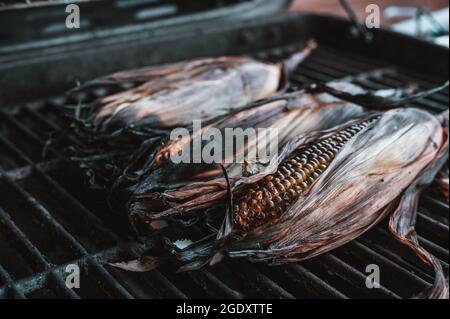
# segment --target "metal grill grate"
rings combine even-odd
[[[62,158],[60,153],[61,145],[48,148],[47,160],[42,160],[42,152],[52,131],[66,128],[69,123],[58,114],[57,108],[65,103],[74,103],[63,96],[14,108],[8,111],[0,110],[0,298],[102,298],[106,297],[133,298],[242,298],[246,297],[267,298],[405,298],[430,286],[433,281],[433,273],[422,265],[408,249],[395,242],[388,232],[386,223],[382,223],[358,239],[332,252],[302,263],[275,267],[249,263],[241,260],[227,260],[214,267],[195,272],[178,274],[164,268],[141,274],[128,273],[111,268],[106,263],[133,258],[152,246],[151,239],[141,244],[128,239],[121,220],[109,213],[105,200],[85,187],[78,170]],[[318,80],[342,79],[352,75],[358,75],[356,83],[366,87],[381,88],[416,83],[423,88],[430,88],[445,81],[430,74],[419,73],[349,52],[321,46],[292,77],[294,86]],[[448,276],[449,245],[448,204],[438,194],[428,191],[422,198],[417,228],[423,245],[440,259]],[[449,94],[448,89],[414,105],[437,112],[448,108]],[[67,288],[64,283],[65,265],[73,263],[79,265],[82,271],[81,289],[73,290]],[[382,272],[381,289],[367,289],[365,285],[365,267],[369,264],[378,264]],[[280,58],[297,48],[292,46],[258,54],[262,58]],[[80,97],[89,100],[108,93],[107,89],[98,89]]]

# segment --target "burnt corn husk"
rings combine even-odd
[[[179,143],[165,143],[169,134],[169,129],[158,129],[145,122],[134,123],[124,127],[119,127],[105,132],[98,126],[94,125],[88,116],[82,116],[86,113],[81,104],[71,115],[75,120],[72,126],[79,142],[69,148],[67,153],[71,160],[79,164],[87,177],[92,188],[102,189],[110,192],[113,186],[121,183],[122,177],[126,177],[132,183],[137,183],[141,175],[145,174],[154,169],[158,162],[164,161],[168,154],[174,153],[180,147]],[[227,115],[216,118],[206,125],[216,124],[221,118],[254,108],[261,112],[252,112],[256,119],[275,115],[280,122],[279,116],[273,113],[265,114],[263,109],[258,107],[265,104],[279,103],[277,108],[269,107],[274,110],[280,109],[280,104],[284,109],[296,108],[296,103],[311,108],[317,104],[334,103],[332,97],[339,101],[355,101],[370,110],[375,105],[383,105],[383,108],[387,108],[391,105],[396,105],[403,100],[412,101],[431,94],[438,89],[418,93],[411,98],[412,91],[408,89],[365,90],[345,82],[336,82],[325,84],[315,85],[293,93],[281,94],[254,102],[239,108],[235,108]],[[126,72],[97,81],[103,83],[111,83],[145,78],[140,72],[146,73],[140,70],[129,73]],[[307,50],[293,56],[286,64],[297,65],[314,45],[310,44]],[[282,127],[283,131],[295,133],[295,121],[291,121],[287,127]],[[315,96],[326,97],[326,99],[319,99],[318,103],[307,101]],[[340,112],[335,112],[336,120],[334,124],[339,122]],[[281,104],[281,100],[301,101]],[[326,122],[328,114],[317,121]],[[196,119],[187,116],[185,121]],[[295,111],[288,116],[295,117]],[[280,112],[284,117],[287,112]],[[155,74],[160,74],[152,69]],[[345,111],[342,117],[346,117]],[[306,124],[303,120],[302,125]],[[300,95],[304,95],[303,99]]]
[[[389,110],[394,108],[401,107],[425,98],[443,90],[449,87],[449,83],[448,81],[443,84],[433,88],[416,92],[416,88],[412,85],[404,89],[368,90],[360,94],[352,94],[348,92],[337,89],[334,87],[323,83],[313,84],[310,89],[319,92],[325,92],[338,98],[363,106],[372,110],[378,110],[382,111]]]
[[[446,201],[449,202],[449,173],[448,166],[447,168],[441,171],[436,178],[434,184],[434,190],[445,198]]]
[[[299,135],[330,128],[362,115],[369,110],[336,96],[335,92],[339,92],[343,96],[351,96],[353,100],[363,101],[369,106],[377,101],[382,101],[386,106],[390,103],[397,103],[402,97],[409,100],[411,91],[398,89],[368,91],[347,82],[335,82],[324,85],[317,85],[292,93],[284,94],[253,103],[243,110],[230,115],[205,128],[200,132],[192,132],[193,137],[198,136],[211,126],[222,131],[226,128],[278,128],[278,144],[281,148],[291,139]],[[131,199],[128,205],[128,213],[134,217],[154,220],[209,207],[224,200],[227,189],[220,165],[182,165],[171,163],[170,156],[191,145],[192,140],[168,140],[154,155],[153,162],[146,164],[147,169],[137,183],[128,183],[130,187]],[[242,149],[234,149],[234,158],[222,163],[233,185],[245,177],[267,169],[267,163],[246,163],[244,168],[242,164],[245,155],[264,146],[252,140]],[[327,91],[323,90],[323,86],[328,87]],[[333,94],[327,92],[332,89]],[[426,93],[420,93],[421,97]]]
[[[326,93],[311,93],[305,89],[258,102],[258,104],[224,118],[198,132],[192,132],[190,140],[168,140],[158,151],[154,157],[154,161],[147,173],[143,175],[140,181],[130,187],[131,196],[128,205],[128,213],[131,219],[148,220],[162,219],[188,212],[210,207],[226,199],[227,187],[220,164],[226,169],[228,176],[234,185],[247,176],[259,173],[265,170],[270,163],[245,162],[246,155],[266,145],[259,142],[256,136],[240,149],[234,149],[233,159],[226,159],[221,163],[209,165],[176,164],[171,161],[169,156],[182,150],[186,147],[191,147],[192,139],[198,136],[210,127],[218,128],[222,133],[225,129],[238,128],[244,130],[248,128],[267,128],[278,129],[277,141],[280,149],[294,137],[299,135],[330,128],[361,116],[367,112],[360,106],[334,97]],[[333,83],[334,87],[350,92],[357,93],[363,91],[359,87],[346,83]],[[275,162],[278,158],[271,158]]]
[[[133,158],[167,135],[172,128],[192,126],[192,120],[200,120],[207,123],[225,115],[235,112],[257,100],[263,99],[285,89],[289,72],[293,71],[316,47],[315,41],[309,41],[301,51],[297,52],[283,62],[277,63],[262,61],[248,57],[230,57],[208,58],[121,72],[92,81],[72,91],[71,94],[98,86],[112,86],[125,83],[137,83],[137,86],[114,93],[87,104],[80,103],[67,107],[65,111],[73,121],[72,127],[80,143],[73,146],[69,153],[73,161],[77,161],[90,177],[92,186],[107,188]]]
[[[283,148],[276,163],[265,171],[230,185],[228,191],[232,200],[222,227],[214,238],[208,238],[182,250],[175,250],[177,259],[185,264],[181,270],[190,270],[218,262],[224,257],[247,258],[255,262],[262,261],[272,264],[295,262],[315,257],[338,247],[356,238],[385,218],[390,215],[389,228],[395,238],[413,250],[427,266],[432,267],[436,275],[434,285],[417,297],[448,298],[448,285],[440,262],[420,245],[414,228],[416,219],[418,198],[422,190],[431,184],[442,167],[448,159],[448,111],[438,116],[416,109],[408,108],[393,110],[378,114],[371,114],[327,131],[301,135],[289,141]]]
[[[177,259],[184,265],[179,270],[191,270],[220,261],[223,257],[242,258],[275,264],[311,258],[337,247],[357,237],[386,216],[391,215],[391,230],[396,238],[412,248],[427,265],[434,267],[436,275],[436,284],[419,297],[445,297],[449,291],[439,262],[418,244],[413,231],[416,210],[413,204],[421,190],[431,182],[444,161],[448,142],[441,142],[447,139],[448,115],[439,117],[440,123],[428,113],[410,109],[393,111],[374,115],[361,107],[322,90],[311,88],[296,92],[277,96],[256,102],[211,124],[219,128],[232,127],[281,127],[280,154],[268,164],[251,163],[244,170],[238,164],[225,162],[220,165],[176,165],[167,160],[168,153],[175,152],[184,146],[178,141],[167,141],[155,150],[154,155],[144,166],[138,165],[122,176],[131,186],[127,190],[130,199],[127,208],[131,223],[142,222],[151,228],[158,228],[159,220],[178,216],[207,209],[231,200],[225,220],[217,235],[206,239],[183,250],[171,247]],[[391,137],[398,129],[403,129],[406,136],[415,135],[410,132],[416,130],[418,136],[430,135],[430,141],[439,140],[432,133],[441,131],[442,140],[431,144],[437,147],[432,161],[429,148],[420,153],[412,140],[411,149],[419,153],[417,166],[406,160],[405,167],[397,166],[385,172],[382,164],[377,173],[368,173],[367,184],[379,195],[369,198],[366,204],[353,200],[363,207],[369,207],[365,213],[351,206],[337,205],[344,220],[334,224],[332,219],[322,225],[315,225],[314,221],[324,220],[317,209],[300,213],[306,216],[305,227],[301,227],[301,218],[292,213],[294,209],[299,209],[298,202],[311,197],[319,183],[324,184],[319,191],[324,192],[332,184],[321,182],[332,169],[349,169],[348,165],[342,167],[334,163],[343,153],[363,155],[378,144],[383,150],[383,142],[395,149],[392,145],[399,142],[402,135]],[[382,91],[369,92],[345,83],[334,83],[327,86],[353,96],[364,96],[365,101],[388,96]],[[404,186],[391,193],[387,180],[392,184],[395,179],[394,170]],[[385,175],[390,177],[381,178],[384,187],[377,187],[370,184],[376,177]],[[354,145],[354,140],[365,134],[369,142],[359,144],[359,149]],[[375,201],[378,197],[390,202],[383,207],[379,204],[371,206],[370,201]],[[319,200],[321,195],[317,195],[315,201],[327,207],[329,216],[334,217],[332,208]],[[401,174],[408,166],[412,167],[415,174]],[[408,152],[406,142],[398,147],[399,151]],[[289,212],[293,214],[290,220],[284,220]],[[337,125],[333,130],[319,131]],[[260,184],[253,191],[251,184]],[[422,161],[422,155],[430,161]],[[223,177],[224,169],[228,182]],[[346,174],[335,174],[341,178]],[[380,132],[371,135],[367,132]],[[235,151],[237,156],[243,152]],[[364,180],[357,185],[364,185]]]
[[[254,101],[268,97],[285,87],[288,73],[306,58],[315,47],[315,43],[311,41],[301,51],[294,54],[284,62],[276,63],[257,60],[249,57],[230,57],[208,58],[178,63],[157,67],[146,68],[121,72],[93,82],[103,84],[129,82],[139,82],[138,86],[103,97],[95,105],[83,107],[83,119],[101,132],[130,125],[163,129],[190,125],[193,119],[208,121],[219,116],[227,114],[234,109],[238,109]]]

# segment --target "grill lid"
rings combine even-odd
[[[187,25],[210,20],[215,21],[219,19],[236,19],[261,15],[267,16],[282,11],[292,1],[288,0],[275,1],[265,0],[213,0],[191,1],[169,0],[86,0],[70,1],[70,4],[74,4],[78,7],[69,7],[67,1],[60,0],[54,1],[13,1],[0,1],[0,46],[42,39],[51,39],[61,37],[72,37],[77,34],[79,40],[83,39],[80,35],[86,36],[95,32],[97,36],[111,35],[151,28],[158,31],[180,24]],[[66,18],[79,7],[79,28],[71,28],[66,25]]]

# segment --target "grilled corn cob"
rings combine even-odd
[[[245,231],[247,231],[258,226],[269,224],[274,221],[295,202],[298,197],[307,193],[312,184],[316,181],[327,168],[336,155],[346,142],[370,124],[370,121],[363,121],[363,122],[355,124],[325,139],[319,141],[299,151],[280,165],[275,174],[268,175],[262,180],[247,188],[239,198],[233,209],[235,225]]]
[[[228,213],[215,239],[208,238],[175,253],[179,260],[188,264],[183,266],[183,270],[197,269],[208,263],[216,263],[226,256],[234,258],[244,257],[254,261],[264,261],[273,264],[305,260],[322,254],[349,242],[375,225],[385,217],[391,215],[389,227],[396,239],[413,249],[425,264],[433,268],[436,275],[433,287],[420,296],[431,298],[448,298],[448,285],[440,261],[421,247],[414,230],[418,198],[422,190],[432,182],[448,158],[448,111],[437,117],[416,109],[399,109],[357,120],[322,133],[313,133],[296,137],[285,146],[275,167],[240,182],[231,189],[235,203]]]
[[[254,101],[265,98],[284,88],[288,73],[296,68],[311,52],[317,45],[311,40],[301,51],[294,54],[282,63],[274,63],[261,61],[247,57],[228,57],[210,58],[122,72],[94,81],[95,84],[106,84],[137,81],[142,83],[136,87],[117,93],[102,98],[87,121],[99,130],[108,130],[129,125],[157,128],[178,127],[191,124],[193,119],[207,121],[240,108]]]

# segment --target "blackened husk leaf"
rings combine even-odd
[[[340,98],[374,110],[387,110],[403,106],[421,99],[423,99],[449,87],[449,81],[440,86],[432,88],[427,90],[416,92],[414,88],[412,87],[404,89],[390,89],[371,91],[369,90],[362,94],[355,95],[335,88],[326,84],[314,84],[311,89],[326,92],[338,98]]]
[[[435,184],[434,189],[440,193],[445,198],[448,203],[449,201],[449,172],[448,168],[446,169],[441,171],[438,175],[435,180]]]
[[[426,112],[415,109],[391,110],[383,114],[366,129],[360,132],[346,143],[325,171],[306,194],[302,196],[272,224],[260,226],[244,234],[237,232],[216,242],[213,249],[211,243],[191,246],[176,255],[181,262],[192,262],[198,249],[202,250],[202,258],[206,258],[205,247],[209,247],[210,258],[219,253],[234,258],[244,257],[254,261],[263,261],[274,264],[305,260],[332,250],[356,238],[372,227],[385,217],[391,214],[390,229],[396,238],[413,249],[426,264],[433,267],[436,274],[436,281],[432,288],[419,296],[433,298],[448,298],[448,286],[439,261],[419,245],[414,228],[418,197],[422,189],[431,183],[440,168],[448,158],[448,112],[438,117],[433,116]],[[280,162],[301,147],[340,130],[348,125],[344,125],[320,134],[316,133],[295,138],[286,145],[280,156]],[[252,178],[251,183],[267,175],[265,173]]]
[[[161,259],[147,256],[143,256],[142,258],[126,262],[108,263],[111,266],[124,270],[132,272],[147,272],[152,270],[158,267],[161,263]]]

